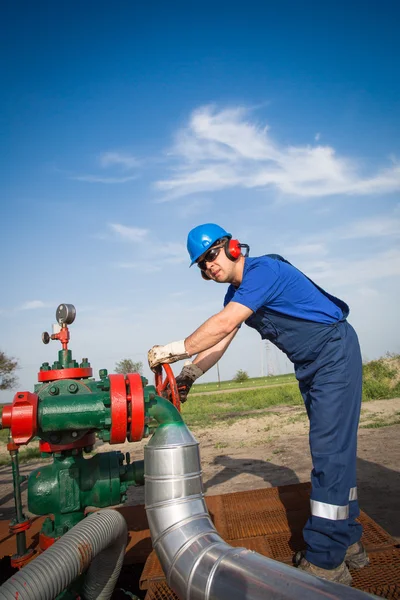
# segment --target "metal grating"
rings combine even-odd
[[[244,547],[287,564],[292,564],[292,558],[295,551],[304,548],[302,529],[309,513],[309,483],[278,488],[269,488],[210,497],[206,500],[215,525],[220,535],[231,545],[237,547]],[[363,541],[370,555],[371,564],[363,569],[352,572],[354,586],[377,596],[394,600],[400,600],[400,548],[396,548],[394,539],[362,511],[359,519],[364,528]],[[176,600],[175,594],[168,588],[159,562],[153,551],[149,557],[143,570],[140,585],[141,589],[148,589],[145,600]]]
[[[243,547],[267,557],[272,557],[271,547],[268,540],[265,536],[259,536],[259,537],[231,540],[226,540],[228,544],[234,547]]]
[[[363,526],[363,536],[362,540],[367,549],[371,551],[376,548],[380,548],[386,546],[392,546],[395,544],[395,540],[371,518],[365,513],[362,510],[359,519],[358,519]]]
[[[353,578],[353,585],[364,590],[377,590],[372,592],[377,595],[381,595],[378,591],[386,586],[394,586],[394,592],[397,585],[397,593],[400,593],[400,548],[393,548],[369,553],[370,562],[369,566],[359,570],[351,571]]]
[[[165,582],[159,582],[155,583],[151,583],[145,596],[145,600],[179,600],[177,596],[170,589]]]
[[[292,564],[292,559],[295,552],[304,549],[305,545],[301,531],[299,531],[294,534],[290,532],[286,532],[272,535],[267,537],[271,550],[271,558],[288,564]]]
[[[239,502],[236,506],[230,506],[225,514],[226,530],[220,533],[229,539],[233,539],[280,533],[287,531],[301,531],[305,524],[309,514],[308,510],[291,511],[287,512],[283,509],[273,511],[265,510],[262,503],[259,502],[257,507],[254,502],[250,507]]]
[[[149,588],[150,583],[155,581],[165,580],[165,576],[155,551],[152,551],[147,559],[140,578],[139,587],[144,590]]]

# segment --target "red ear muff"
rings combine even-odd
[[[225,248],[226,255],[229,259],[233,261],[237,259],[241,254],[241,247],[240,242],[236,239],[231,239],[226,243]]]

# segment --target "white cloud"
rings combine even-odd
[[[127,170],[139,167],[141,163],[138,159],[131,155],[117,152],[105,152],[99,156],[99,162],[102,167],[119,166]]]
[[[396,163],[387,168],[376,171],[371,177],[364,177],[357,161],[337,154],[334,148],[327,146],[282,146],[271,137],[268,126],[261,126],[248,120],[245,108],[226,109],[218,111],[214,107],[204,106],[193,112],[186,128],[178,132],[169,154],[176,162],[170,177],[156,182],[155,187],[165,194],[162,200],[168,200],[190,194],[218,190],[235,187],[264,189],[272,187],[285,195],[293,197],[321,197],[336,194],[365,194],[388,193],[400,189],[400,166]]]
[[[135,242],[142,242],[149,232],[149,230],[141,228],[133,227],[128,227],[120,224],[114,223],[110,223],[109,226],[116,235],[121,239],[130,241]]]
[[[337,286],[349,286],[347,287],[362,286],[369,287],[370,282],[385,278],[398,278],[400,275],[400,250],[393,249],[358,260],[334,260],[324,263],[317,262],[308,264],[304,270],[310,278],[318,282],[322,280],[331,282]]]
[[[183,219],[190,218],[203,213],[209,211],[212,205],[212,201],[208,198],[197,198],[190,201],[187,201],[179,206],[178,216]]]
[[[32,310],[50,307],[53,304],[42,302],[44,301],[38,300],[34,300],[32,301],[28,301],[22,304],[17,310]]]
[[[388,216],[376,216],[360,220],[349,225],[336,230],[335,236],[344,239],[352,239],[372,237],[379,237],[400,236],[400,218]]]
[[[129,269],[134,270],[145,273],[153,273],[161,270],[161,267],[158,265],[143,261],[144,262],[125,262],[115,263],[115,267],[119,269]]]
[[[327,254],[327,250],[324,244],[318,243],[305,243],[292,246],[285,246],[284,250],[285,254],[292,255],[304,255],[311,254],[315,255],[322,256]]]
[[[135,180],[139,177],[138,173],[127,175],[126,172],[140,167],[142,163],[132,155],[117,152],[105,152],[99,155],[98,162],[103,169],[113,169],[117,172],[111,176],[86,174],[82,175],[75,175],[70,178],[74,180],[91,183],[116,184],[120,184]],[[121,175],[121,171],[125,174]]]
[[[138,178],[137,174],[133,176],[119,177],[107,177],[88,175],[83,175],[81,176],[73,176],[72,179],[74,180],[91,183],[119,184],[134,180]]]

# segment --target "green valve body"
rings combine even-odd
[[[84,517],[85,508],[89,506],[101,508],[119,504],[125,501],[128,487],[132,485],[143,485],[144,481],[143,472],[143,460],[124,465],[124,455],[119,451],[114,452],[100,453],[90,458],[84,458],[82,454],[74,455],[65,453],[54,457],[53,463],[38,468],[30,474],[28,482],[28,510],[37,515],[54,514],[54,520],[49,528],[49,520],[45,527],[45,535],[59,537]]]
[[[51,463],[39,467],[30,474],[28,481],[28,509],[34,515],[50,515],[44,522],[39,540],[42,551],[71,528],[84,517],[88,508],[102,508],[120,504],[126,500],[129,486],[144,485],[144,461],[131,461],[128,452],[126,458],[119,450],[87,456],[94,450],[97,439],[114,444],[139,441],[148,436],[151,430],[159,424],[180,418],[174,405],[156,394],[156,389],[138,374],[108,374],[107,369],[100,369],[98,381],[93,376],[91,365],[87,358],[75,361],[68,347],[70,337],[68,327],[75,319],[75,307],[65,304],[58,307],[56,315],[59,325],[57,333],[43,333],[42,340],[46,345],[51,340],[58,340],[62,346],[54,363],[45,362],[41,365],[33,392],[17,392],[12,404],[4,407],[1,419],[2,426],[10,429],[10,452],[17,469],[19,447],[38,439],[42,457],[53,459]],[[30,525],[23,513],[20,490],[20,478],[17,471],[14,480],[14,494],[18,532],[17,557],[23,557],[26,549],[24,528]],[[167,378],[164,382],[160,374],[156,376],[157,390],[165,391],[167,379],[177,402],[179,397],[172,371],[168,372],[165,365]]]

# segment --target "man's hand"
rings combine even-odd
[[[164,346],[154,346],[149,350],[148,355],[148,362],[151,369],[154,370],[155,368],[163,363],[172,363],[190,357],[185,348],[184,340],[180,340],[182,341],[173,342]]]
[[[181,403],[186,402],[189,392],[193,384],[200,376],[204,374],[201,368],[194,364],[190,362],[184,366],[180,374],[176,378],[176,382],[178,390]],[[170,395],[170,389],[168,385],[165,391]]]

